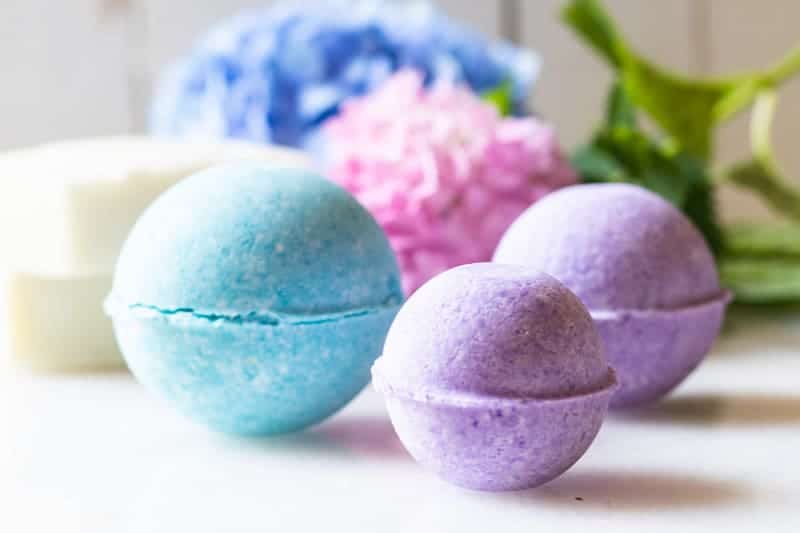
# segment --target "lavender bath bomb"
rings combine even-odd
[[[417,461],[452,483],[471,489],[497,491],[530,488],[546,482],[563,473],[582,456],[600,429],[616,380],[604,357],[600,341],[589,314],[577,297],[552,277],[527,267],[478,263],[451,269],[430,280],[413,294],[399,312],[388,333],[383,353],[372,368],[374,386],[384,394],[391,420],[403,444]]]
[[[570,187],[547,196],[520,216],[506,232],[495,253],[494,262],[525,265],[551,274],[572,290],[590,310],[610,361],[621,383],[612,400],[612,407],[631,407],[652,403],[665,395],[685,379],[707,354],[720,329],[730,294],[721,288],[713,257],[702,235],[682,213],[660,197],[640,187],[624,184],[594,184]]]

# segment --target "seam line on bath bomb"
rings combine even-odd
[[[573,401],[591,396],[611,394],[618,386],[618,382],[615,371],[609,366],[605,382],[589,390],[567,391],[561,394],[543,395],[523,395],[519,396],[507,395],[494,395],[457,391],[443,391],[406,388],[393,386],[389,384],[384,376],[373,366],[372,373],[374,387],[379,391],[389,396],[417,402],[452,407],[484,407],[487,401],[497,405],[516,406],[538,403]]]
[[[188,307],[182,307],[170,309],[166,309],[151,305],[139,303],[127,305],[128,309],[133,310],[139,309],[153,312],[165,316],[184,316],[214,322],[221,322],[235,324],[252,324],[270,326],[278,326],[283,324],[296,325],[313,325],[334,322],[344,319],[361,317],[395,309],[400,305],[391,301],[374,307],[332,313],[312,314],[294,314],[271,311],[253,311],[246,313],[234,313],[230,314],[198,310]]]
[[[604,320],[613,319],[623,316],[664,316],[679,312],[683,312],[696,311],[720,305],[720,304],[729,303],[732,298],[732,294],[728,289],[723,289],[716,295],[711,298],[696,302],[670,308],[664,307],[660,308],[638,309],[634,308],[624,309],[599,309],[589,310],[591,317],[596,320]]]

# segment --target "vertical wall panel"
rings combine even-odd
[[[539,51],[545,60],[542,76],[532,100],[533,107],[556,126],[563,141],[569,146],[585,141],[601,116],[604,101],[610,79],[609,69],[558,20],[559,10],[564,4],[563,0],[522,1],[522,39],[524,44]],[[640,50],[659,61],[676,69],[685,71],[692,67],[689,32],[690,0],[682,0],[667,2],[643,2],[639,0],[606,0],[606,4],[624,32]]]
[[[793,46],[800,44],[800,30],[797,23],[800,18],[800,2],[789,0],[758,2],[751,0],[706,0],[709,4],[709,43],[711,71],[717,74],[729,73],[745,69],[761,68],[775,61]],[[775,127],[773,132],[777,153],[781,163],[796,184],[800,185],[800,151],[797,147],[800,136],[800,78],[785,86],[781,94]],[[722,161],[728,162],[741,159],[749,153],[748,132],[748,116],[744,115],[737,118],[723,130],[719,147],[719,156]],[[728,189],[722,196],[726,217],[730,219],[767,216],[768,210],[748,193]]]
[[[0,2],[0,64],[4,65],[0,89],[0,148],[9,148],[52,139],[123,132],[129,128],[128,97],[127,25],[124,5],[110,6],[98,0],[14,0]]]
[[[501,32],[501,13],[502,5],[507,0],[498,0],[490,1],[482,0],[476,1],[472,0],[468,1],[462,0],[432,0],[446,12],[450,15],[485,34],[493,36],[499,36]]]

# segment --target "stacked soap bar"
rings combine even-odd
[[[4,293],[7,336],[12,354],[37,368],[49,370],[76,370],[122,366],[108,319],[103,315],[101,304],[111,285],[111,277],[120,248],[137,217],[160,193],[189,174],[223,162],[253,159],[269,165],[308,168],[310,161],[298,151],[234,141],[208,143],[150,139],[145,137],[118,137],[61,142],[0,154],[0,262],[6,271]]]

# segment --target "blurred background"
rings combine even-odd
[[[0,150],[49,140],[95,135],[145,131],[153,80],[170,60],[183,54],[210,25],[242,9],[270,5],[271,0],[6,0],[0,4],[0,61],[5,66],[4,82],[0,87]],[[657,62],[691,74],[719,74],[762,67],[778,58],[796,42],[796,20],[800,19],[800,3],[793,0],[772,0],[766,3],[749,0],[676,0],[656,3],[637,0],[607,0],[608,7],[632,42]],[[437,0],[440,7],[489,36],[502,36],[536,50],[544,59],[544,69],[532,97],[532,107],[554,124],[564,144],[570,148],[587,137],[599,118],[610,77],[609,70],[556,19],[561,0]],[[783,90],[775,131],[778,158],[797,183],[800,175],[800,151],[793,148],[800,131],[796,117],[800,107],[800,83],[791,83]],[[769,217],[756,197],[725,188],[720,197],[723,218],[729,221],[747,217]],[[720,164],[740,159],[748,152],[747,117],[743,115],[725,127],[719,148]]]
[[[800,531],[800,474],[790,458],[800,446],[800,356],[800,210],[795,209],[790,232],[717,256],[719,266],[732,257],[743,286],[757,289],[737,294],[744,304],[730,316],[714,354],[677,395],[644,416],[614,417],[577,473],[533,496],[490,499],[450,490],[413,468],[387,420],[382,401],[369,389],[331,423],[301,435],[268,442],[227,441],[189,423],[142,390],[127,374],[46,376],[0,369],[0,419],[5,429],[0,450],[0,533],[30,531],[210,531],[263,531],[264,520],[314,532],[340,519],[352,531],[460,532],[479,531],[505,523],[504,532],[527,531],[532,523],[566,523],[584,532],[590,522],[617,531],[712,531]],[[172,61],[183,56],[213,26],[244,9],[272,6],[279,0],[0,0],[0,152],[48,141],[147,132],[155,81]],[[99,303],[108,294],[117,248],[138,212],[119,208],[154,196],[194,165],[214,163],[197,153],[169,149],[167,158],[176,168],[155,157],[152,171],[165,179],[145,188],[145,178],[110,181],[109,204],[90,200],[74,211],[40,206],[36,183],[11,163],[0,176],[8,185],[5,205],[22,206],[14,214],[35,224],[3,223],[4,207],[0,196],[0,228],[34,251],[45,272],[19,269],[9,283],[19,296],[8,298],[0,282],[0,346],[9,315],[17,315],[19,337],[31,341],[29,352],[73,364],[72,341],[91,363],[122,365],[108,320]],[[602,0],[623,33],[649,60],[691,76],[715,76],[767,67],[788,53],[799,41],[799,0]],[[586,143],[603,118],[612,69],[558,18],[567,0],[431,0],[449,15],[491,38],[503,38],[535,51],[543,63],[529,106],[553,126],[566,152]],[[790,182],[800,187],[800,76],[782,86],[773,133],[777,158]],[[780,220],[755,193],[723,183],[716,198],[723,222]],[[749,111],[724,124],[709,174],[750,157]],[[114,252],[103,269],[84,272],[72,263],[71,246],[50,246],[68,239],[79,259],[88,251]],[[65,176],[96,179],[100,189],[115,176],[93,160]],[[139,171],[136,151],[118,166],[123,172]],[[0,280],[7,260],[18,252],[10,245],[0,252]],[[117,241],[96,239],[106,218]],[[17,201],[19,183],[34,183],[30,197]],[[309,513],[308,494],[332,496],[316,498],[317,509]],[[85,347],[95,338],[101,358]],[[53,198],[71,191],[54,187]],[[125,159],[109,149],[108,160]]]

